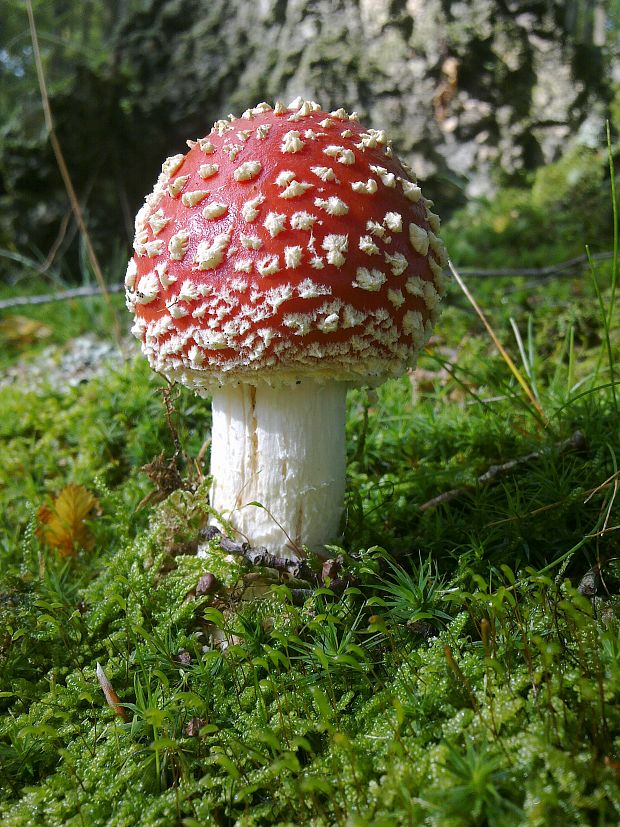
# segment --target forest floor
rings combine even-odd
[[[121,357],[109,336],[112,309],[99,297],[7,312],[0,323],[0,435],[3,458],[0,488],[0,825],[396,825],[617,824],[620,820],[620,561],[618,391],[620,340],[612,264],[605,262],[558,279],[481,279],[468,282],[500,341],[511,352],[526,393],[456,284],[418,371],[373,390],[349,393],[347,425],[348,474],[347,507],[337,565],[327,573],[315,559],[297,573],[255,567],[221,535],[206,541],[209,405],[181,387],[168,391],[135,351]],[[114,296],[111,307],[122,318],[122,298]]]

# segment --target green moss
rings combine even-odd
[[[606,152],[577,144],[555,163],[539,167],[534,175],[531,188],[502,188],[492,199],[471,203],[457,212],[446,226],[444,236],[453,261],[459,266],[479,269],[521,267],[545,267],[582,255],[585,244],[589,244],[594,252],[609,251],[612,246],[612,221],[607,181],[608,165]]]
[[[419,374],[348,396],[348,497],[341,551],[352,587],[339,597],[322,590],[296,606],[289,589],[304,585],[270,570],[254,572],[201,534],[209,518],[207,465],[194,462],[211,427],[208,405],[184,390],[172,392],[172,434],[160,388],[142,360],[132,361],[78,387],[61,392],[49,386],[0,388],[3,467],[0,482],[0,823],[8,825],[322,825],[613,824],[620,819],[618,784],[620,669],[617,542],[618,407],[608,384],[619,351],[614,317],[607,350],[595,291],[582,280],[509,291],[505,282],[482,284],[477,294],[495,328],[537,393],[546,423],[528,402],[476,319],[455,296]],[[598,158],[584,150],[538,176],[534,193],[504,192],[486,213],[473,210],[456,218],[450,231],[479,256],[501,257],[519,240],[544,262],[551,247],[539,247],[553,199],[565,205],[578,192],[583,206],[598,184]],[[94,545],[62,560],[37,537],[39,507],[70,482],[84,485],[99,501],[88,522]],[[172,491],[156,485],[142,468],[176,452],[182,486]],[[99,662],[126,710],[126,721],[107,705],[95,674]],[[583,575],[600,561],[605,579],[592,602],[576,589]],[[198,580],[208,572],[217,578],[219,589],[197,595]],[[609,270],[597,273],[604,296],[609,299]],[[569,448],[565,442],[579,428],[585,439]],[[504,467],[495,477],[480,478],[492,466]]]

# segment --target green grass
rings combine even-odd
[[[206,520],[207,457],[195,464],[210,427],[209,405],[182,389],[173,392],[173,425],[183,449],[181,489],[147,499],[156,486],[141,468],[175,449],[159,381],[141,358],[111,369],[87,383],[63,392],[26,383],[0,388],[2,467],[0,482],[0,824],[7,825],[373,825],[612,825],[620,821],[620,623],[617,483],[620,454],[617,401],[609,381],[617,375],[620,346],[611,267],[601,264],[596,273],[528,288],[521,282],[473,282],[470,286],[536,397],[541,413],[528,400],[469,306],[455,292],[417,375],[348,395],[348,495],[341,556],[349,587],[341,594],[324,585],[299,606],[292,590],[309,585],[268,570],[252,571],[211,543],[204,559],[191,554]],[[40,509],[68,484],[82,485],[99,501],[87,524],[94,543],[63,560],[40,539]],[[51,327],[47,342],[61,344],[82,332],[109,330],[110,319],[100,299],[18,311]],[[43,344],[17,340],[4,353],[1,367],[39,357]],[[126,711],[126,721],[107,705],[94,671],[100,662]],[[197,583],[207,571],[217,576],[220,591],[196,595]],[[578,588],[585,574],[597,588],[593,599]],[[423,505],[455,488],[458,493],[431,508]],[[485,482],[478,478],[497,464],[505,469]],[[584,436],[571,447],[566,443],[578,430]]]

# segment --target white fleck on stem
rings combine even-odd
[[[343,382],[318,383],[310,380],[291,387],[252,386],[243,384],[222,388],[213,393],[213,416],[211,454],[211,472],[214,481],[211,493],[211,506],[254,546],[265,546],[274,555],[288,557],[303,556],[302,545],[321,553],[325,544],[338,539],[345,487],[345,403],[347,384]]]

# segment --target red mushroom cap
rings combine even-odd
[[[129,263],[126,279],[128,309],[135,313],[134,331],[154,369],[200,392],[228,382],[292,382],[305,377],[374,384],[409,368],[429,337],[443,292],[442,269],[446,262],[443,244],[438,238],[439,220],[404,166],[394,155],[384,132],[361,127],[356,116],[340,110],[327,114],[315,103],[298,100],[289,106],[260,104],[240,117],[217,122],[208,136],[190,145],[188,154],[167,158],[154,190],[136,217],[135,255]]]

